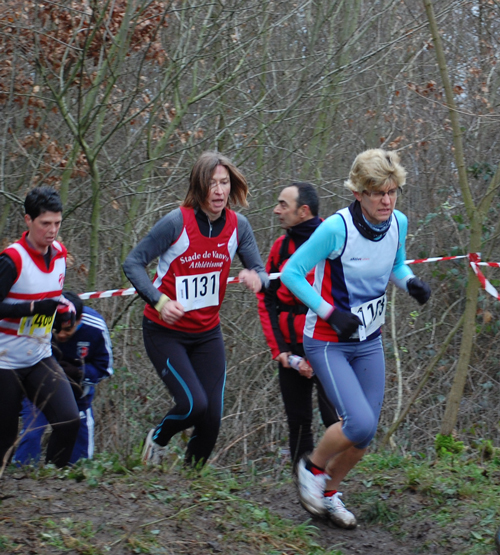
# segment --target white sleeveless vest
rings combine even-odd
[[[55,241],[52,246],[57,252],[51,261],[50,268],[46,268],[42,255],[33,254],[22,245],[24,237],[20,241],[9,246],[3,253],[7,254],[17,252],[20,257],[12,257],[18,271],[18,278],[4,300],[5,303],[29,302],[45,299],[59,299],[63,289],[66,267],[66,251],[63,245]],[[51,355],[51,333],[54,317],[34,314],[29,316],[20,318],[5,318],[0,320],[0,369],[12,369],[28,367]]]

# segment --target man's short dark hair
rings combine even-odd
[[[25,213],[30,216],[32,220],[33,220],[41,214],[48,211],[53,212],[62,212],[63,208],[61,199],[57,191],[51,187],[45,186],[41,186],[33,189],[28,193],[24,201]]]
[[[311,183],[305,182],[293,182],[291,185],[297,187],[298,191],[297,204],[297,209],[304,205],[309,206],[312,216],[318,216],[319,210],[319,198],[317,192],[315,188]]]

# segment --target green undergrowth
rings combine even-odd
[[[76,553],[84,555],[147,553],[154,555],[228,553],[278,555],[344,555],[343,550],[327,550],[315,521],[304,519],[302,523],[281,518],[266,499],[267,493],[280,488],[287,493],[293,490],[288,466],[277,472],[278,465],[266,464],[266,470],[259,470],[259,464],[222,470],[208,466],[198,471],[185,471],[177,458],[165,461],[162,467],[143,467],[135,457],[122,462],[118,456],[102,455],[91,461],[81,461],[72,468],[58,470],[50,466],[42,467],[9,468],[2,478],[4,495],[0,497],[0,512],[10,515],[0,522],[0,553],[28,553],[23,542],[26,537],[37,554]],[[344,486],[349,508],[355,511],[363,529],[384,530],[415,553],[475,555],[490,555],[495,552],[494,535],[500,524],[500,456],[497,448],[490,449],[488,458],[478,446],[477,453],[442,451],[438,458],[430,459],[424,455],[400,456],[390,453],[369,454],[356,468]],[[55,511],[50,502],[61,489],[65,492],[62,498],[77,506],[73,512]],[[15,494],[14,487],[28,487],[29,482],[30,500]],[[29,532],[16,535],[17,519]]]
[[[489,455],[486,459],[484,445],[479,445],[476,453],[468,453],[460,449],[445,450],[442,445],[437,445],[439,457],[431,460],[423,454],[403,457],[388,453],[370,454],[357,466],[348,483],[357,485],[355,493],[349,495],[350,502],[360,506],[359,520],[383,526],[403,542],[419,539],[419,549],[414,553],[456,553],[462,555],[489,555],[495,552],[494,537],[500,525],[500,449],[487,449]]]

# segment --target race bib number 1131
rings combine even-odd
[[[183,276],[176,276],[176,300],[182,304],[186,312],[211,306],[215,306],[219,304],[219,280],[220,272],[212,272],[203,274]]]

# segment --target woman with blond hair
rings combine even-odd
[[[169,441],[176,433],[191,427],[195,427],[187,447],[186,463],[195,466],[205,464],[215,445],[221,421],[226,370],[224,347],[219,320],[219,310],[224,297],[230,266],[236,253],[246,268],[239,273],[239,281],[255,293],[269,283],[248,219],[230,209],[230,203],[246,206],[248,187],[245,177],[228,158],[217,152],[204,152],[196,162],[191,172],[189,188],[183,204],[162,218],[129,254],[123,266],[126,275],[146,303],[143,324],[143,333],[146,351],[162,380],[174,398],[175,405],[147,436],[143,451],[143,463],[160,464]],[[145,267],[158,256],[160,260],[152,283]]]
[[[397,153],[371,148],[356,157],[345,185],[354,194],[355,202],[325,220],[308,240],[290,259],[280,278],[287,288],[309,307],[304,330],[304,346],[307,357],[331,404],[336,407],[341,420],[329,427],[311,455],[302,459],[298,466],[298,487],[301,504],[312,514],[329,516],[333,523],[344,528],[353,528],[357,525],[355,516],[344,507],[338,491],[341,482],[362,457],[375,434],[383,401],[385,381],[385,365],[381,335],[386,306],[386,290],[389,280],[423,304],[430,298],[430,287],[415,276],[405,262],[406,216],[395,209],[397,198],[407,178]],[[314,285],[310,285],[305,276],[315,266]]]

